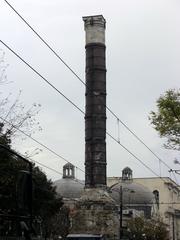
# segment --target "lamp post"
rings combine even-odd
[[[118,191],[119,195],[119,240],[123,239],[124,236],[122,235],[124,235],[123,230],[123,192],[126,191],[130,191],[128,192],[133,193],[136,191],[126,188],[123,189],[122,185],[120,185],[119,190],[115,190]]]
[[[122,225],[123,221],[122,223],[123,218],[122,220],[123,212],[123,189],[121,184],[119,191],[119,201],[120,199],[119,204],[119,240],[121,240],[123,236],[123,223]]]
[[[117,204],[119,217],[118,232],[119,240],[123,239],[124,235],[123,228],[123,211],[124,203],[123,201],[124,191],[127,192],[131,193],[135,193],[136,192],[132,189],[127,188],[123,188],[123,185],[122,187],[121,182],[119,182],[119,184],[118,188],[114,188],[114,187],[116,184],[110,187],[109,191],[111,192],[109,193],[113,193],[113,191],[117,193],[118,193],[118,206]],[[130,202],[129,203],[130,205]]]

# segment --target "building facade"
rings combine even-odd
[[[155,214],[163,219],[163,221],[166,225],[169,232],[169,239],[172,240],[180,240],[180,190],[179,185],[176,184],[173,180],[168,177],[162,177],[164,178],[157,177],[153,177],[151,178],[133,178],[133,183],[136,184],[140,184],[149,189],[152,194],[153,192],[154,198],[154,205],[153,214]],[[109,177],[107,180],[108,186],[111,186],[118,183],[122,181],[122,177]]]
[[[107,187],[107,191],[108,195],[106,196],[104,191],[101,192],[101,196],[94,191],[89,192],[91,196],[87,197],[87,193],[84,197],[85,190],[84,189],[85,185],[83,181],[77,180],[75,177],[75,169],[73,165],[68,163],[63,166],[63,178],[58,180],[54,182],[57,191],[63,198],[65,204],[70,210],[70,216],[71,226],[70,233],[82,233],[86,232],[96,234],[101,234],[110,235],[110,239],[119,239],[119,229],[121,228],[119,225],[119,219],[122,218],[122,228],[126,229],[127,221],[133,217],[139,216],[143,216],[148,219],[152,217],[154,202],[154,196],[152,192],[146,187],[139,183],[134,183],[132,176],[132,171],[129,167],[124,169],[121,178],[108,178],[107,181],[109,183],[109,187]],[[96,228],[95,223],[99,223],[101,222],[105,222],[104,227],[105,229],[100,230]],[[94,211],[93,205],[94,203],[94,198],[98,198],[98,210]],[[77,206],[81,203],[85,196],[86,206],[81,209]],[[91,230],[86,229],[86,225],[90,227],[92,226]],[[120,209],[122,205],[122,215],[120,215]],[[113,222],[113,218],[117,220],[117,222]],[[107,197],[109,200],[109,204],[107,204]],[[88,223],[84,225],[84,221],[87,221]],[[80,225],[81,229],[78,229]],[[82,219],[82,214],[84,215]],[[105,199],[104,201],[101,199]]]

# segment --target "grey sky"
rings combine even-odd
[[[69,0],[45,0],[41,1],[33,0],[8,0],[15,8],[61,56],[75,71],[81,78],[85,80],[85,36],[82,16],[90,15],[103,14],[107,22],[106,34],[107,58],[107,105],[156,153],[173,168],[177,168],[173,163],[174,157],[178,157],[178,153],[166,150],[162,147],[163,141],[152,128],[148,119],[149,112],[155,108],[155,100],[169,88],[178,88],[180,80],[180,49],[179,45],[180,39],[180,2],[176,0],[117,0],[109,1],[101,0],[97,1]],[[19,89],[23,90],[21,99],[28,107],[34,102],[40,103],[42,108],[38,118],[44,131],[35,133],[34,137],[79,167],[84,168],[84,116],[47,85],[37,76],[6,49],[0,44],[0,48],[6,52],[5,59],[10,65],[7,71],[9,81],[13,81],[12,84],[1,86],[5,97],[11,91],[14,97],[18,94]],[[67,69],[44,45],[7,5],[4,0],[0,1],[0,25],[1,39],[18,53],[67,96],[84,110],[84,87]],[[130,166],[134,171],[134,177],[154,176],[151,172],[145,168],[117,144],[107,137],[107,152],[108,176],[119,176],[124,166]],[[120,124],[120,140],[126,146],[150,167],[159,174],[159,164],[156,158],[138,142]],[[33,158],[60,171],[65,162],[44,149],[40,154]],[[117,138],[117,121],[107,111],[107,131]],[[39,146],[30,140],[23,141],[19,139],[16,143],[16,148],[22,153],[28,149],[32,149]],[[60,176],[43,168],[51,179],[61,178]],[[167,168],[162,166],[162,175],[169,176]],[[79,170],[76,177],[83,178],[83,174]]]

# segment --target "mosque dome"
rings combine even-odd
[[[152,204],[153,202],[154,196],[152,192],[146,187],[143,186],[143,185],[136,183],[133,182],[132,174],[132,170],[128,167],[127,167],[123,169],[122,174],[122,181],[113,185],[110,189],[111,191],[111,197],[118,203],[120,202],[121,194],[122,191],[122,200],[124,204],[129,205],[136,205],[140,206],[141,205],[145,205]]]
[[[80,198],[84,188],[84,182],[79,180],[75,178],[75,166],[70,163],[68,163],[63,166],[63,178],[58,180],[54,182],[54,186],[56,186],[56,190],[58,194],[64,198],[74,199],[76,198]]]
[[[153,193],[151,193],[149,189],[140,184],[135,183],[131,182],[123,182],[123,181],[121,182],[116,184],[111,187],[111,196],[118,204],[120,200],[120,195],[121,187],[123,192],[122,196],[123,200],[122,198],[124,204],[139,204],[137,205],[152,204],[153,202],[154,197]]]

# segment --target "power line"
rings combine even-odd
[[[155,175],[161,178],[160,176],[149,167],[141,160],[133,153],[122,144],[117,140],[110,134],[107,132],[106,133],[107,135],[117,143],[123,148],[131,155],[137,160],[145,167]]]
[[[7,0],[4,0],[9,7],[18,15],[21,19],[35,34],[50,50],[66,67],[70,70],[73,74],[82,84],[86,86],[86,84],[78,75],[61,57],[60,56],[41,36],[37,32],[22,16]],[[149,150],[154,156],[168,168],[171,169],[171,167],[165,162],[155,153],[148,147],[146,143],[142,140],[118,117],[106,104],[105,106],[110,113],[130,132],[135,138]],[[119,136],[119,128],[118,130],[118,136]],[[118,141],[119,141],[119,137],[118,137]],[[175,175],[174,176],[175,178]]]
[[[41,78],[51,87],[63,97],[71,104],[79,111],[83,114],[85,114],[83,110],[82,110],[73,102],[67,97],[59,90],[51,83],[36,70],[35,69],[34,67],[33,67],[18,54],[14,51],[11,49],[13,48],[11,48],[1,40],[0,41],[9,51],[10,51],[18,58],[26,65],[35,73]]]
[[[60,91],[45,78],[36,70],[28,63],[13,50],[6,44],[1,40],[0,41],[9,51],[10,51],[17,57],[26,65],[34,72],[45,81],[49,85],[61,95],[70,103],[79,111],[84,115],[85,114],[83,110],[82,110],[73,102]],[[118,141],[110,134],[107,131],[106,134],[110,137],[122,147],[130,154],[136,159],[144,166],[148,169],[154,174],[159,177],[160,176],[156,173],[141,160],[134,154]]]
[[[55,169],[46,165],[39,162],[30,158],[26,158],[32,162],[34,162],[40,165],[41,166],[42,166],[62,176],[63,176],[63,174]],[[79,183],[82,185],[85,185],[80,181],[78,181],[80,180],[76,178],[72,178],[71,180]]]
[[[169,205],[180,204],[180,202],[160,202],[157,204],[165,205]],[[148,203],[150,204],[146,203],[128,203],[130,204],[126,203],[124,204],[125,206],[132,205],[132,207],[135,205],[144,205],[142,204],[147,205],[152,204],[154,203]]]
[[[34,138],[30,135],[21,130],[17,127],[11,123],[0,116],[0,119],[4,121],[8,124],[12,126],[12,127],[20,132],[24,135],[32,140],[47,150],[63,160],[68,163],[70,163],[76,167],[78,169],[84,173],[84,172],[85,171],[80,168],[76,166],[69,161],[65,158],[57,153],[53,150],[51,149],[47,146]]]
[[[52,153],[59,157],[67,162],[69,162],[70,164],[70,162],[60,155],[55,152],[45,145],[41,143],[31,136],[27,134],[23,131],[18,128],[11,123],[1,117],[0,118],[0,119],[11,125],[12,127],[19,131],[26,136],[37,143],[41,146],[43,147]],[[154,174],[159,177],[160,176],[156,173],[141,160],[134,154],[123,145],[115,139],[112,135],[107,132],[105,133],[110,137],[122,147],[137,160],[145,167]],[[83,172],[85,172],[82,169],[78,168],[80,170]]]
[[[54,151],[52,150],[48,147],[38,141],[31,136],[27,134],[23,131],[18,128],[6,120],[1,117],[0,118],[0,119],[11,125],[12,127],[19,131],[26,136],[37,143],[41,146],[48,150],[49,151],[62,159],[67,162],[72,164],[72,163],[65,159],[65,158],[58,154]],[[134,154],[128,149],[114,138],[112,135],[107,132],[105,133],[116,142],[122,147],[131,155],[137,160],[146,168],[150,171],[155,175],[160,178],[163,182],[167,182],[155,172],[149,167],[141,160]],[[84,173],[84,171],[78,167],[73,164],[75,167]],[[58,173],[60,173],[56,170],[54,170]],[[40,164],[43,166],[46,166],[42,164]],[[53,169],[48,168],[51,170]],[[61,172],[60,174],[62,175]]]
[[[23,154],[18,154],[19,157],[23,156],[22,157],[26,160],[27,158],[29,162],[32,163],[37,163],[37,164],[46,168],[62,176],[63,176],[63,173],[60,172],[53,168],[41,163],[37,161],[32,159],[32,158],[25,156],[21,155]],[[12,176],[14,171],[10,169],[6,170],[7,171],[3,170],[0,169],[0,172],[6,175],[8,175]],[[83,183],[76,178],[72,178],[71,180],[79,183],[83,185],[84,185]],[[13,150],[11,150],[11,154],[17,153]],[[9,148],[8,152],[10,150]],[[76,168],[80,169],[77,167],[76,167]],[[2,147],[1,145],[0,148]],[[7,150],[6,148],[5,150]]]
[[[8,5],[21,19],[37,36],[54,54],[66,67],[70,70],[73,74],[74,75],[78,78],[81,83],[85,85],[84,81],[80,78],[70,66],[60,57],[58,53],[54,50],[53,49],[35,30],[20,14],[15,9],[7,0],[4,0]]]
[[[105,133],[113,140],[117,143],[131,155],[137,160],[146,168],[159,178],[165,183],[167,182],[163,179],[164,178],[160,176],[147,165],[139,158],[126,147],[113,137],[112,135],[107,132]]]

